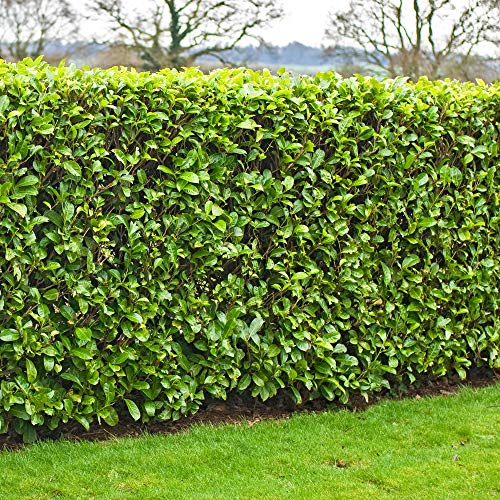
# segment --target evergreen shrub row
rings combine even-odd
[[[205,75],[195,69],[140,74],[124,70],[80,70],[28,60],[17,64],[0,63],[0,432],[12,427],[32,441],[39,425],[52,429],[73,419],[87,428],[94,419],[116,425],[120,408],[127,408],[134,419],[174,419],[197,410],[207,395],[224,399],[230,390],[246,391],[265,400],[284,388],[295,401],[321,396],[346,401],[350,393],[368,394],[393,384],[409,384],[420,374],[439,376],[457,371],[464,378],[471,366],[499,367],[500,199],[499,130],[500,84],[468,83],[342,78],[330,72],[311,77],[244,70],[222,70]]]

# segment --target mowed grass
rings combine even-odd
[[[55,498],[236,499],[292,498],[297,499],[348,498],[492,498],[500,496],[500,384],[479,390],[463,389],[455,396],[383,402],[359,414],[342,411],[319,414],[298,415],[284,421],[265,421],[251,425],[197,426],[181,434],[116,440],[98,443],[42,443],[14,452],[0,452],[0,499]]]

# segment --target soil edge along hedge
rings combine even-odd
[[[442,375],[455,371],[465,378],[471,365],[499,366],[499,134],[500,84],[441,82],[342,78],[330,73],[310,77],[226,69],[205,76],[196,69],[139,74],[122,70],[78,70],[29,60],[16,64],[0,63],[0,432],[13,426],[29,442],[40,425],[54,430],[62,421],[75,420],[87,428],[95,418],[113,425],[118,421],[117,407],[127,408],[134,419],[170,419],[196,411],[207,394],[223,399],[229,390],[248,390],[265,400],[283,388],[296,400],[318,397],[347,399],[351,392],[367,395],[393,383],[411,383],[417,374]]]

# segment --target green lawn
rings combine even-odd
[[[38,444],[16,452],[0,452],[0,499],[36,498],[128,498],[165,499],[306,498],[310,499],[333,498],[492,498],[500,496],[500,384],[479,390],[462,389],[457,396],[387,402],[373,406],[363,413],[337,412],[296,416],[286,421],[222,426],[197,426],[182,434],[119,440],[97,443],[71,443],[65,442]]]

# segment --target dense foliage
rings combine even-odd
[[[0,431],[12,425],[29,440],[34,438],[36,425],[54,428],[72,418],[86,427],[96,417],[112,425],[118,421],[116,408],[125,404],[134,419],[173,418],[197,410],[207,393],[222,399],[231,389],[246,390],[266,400],[284,387],[297,402],[306,397],[347,398],[353,391],[368,394],[394,382],[411,383],[420,372],[439,376],[454,370],[464,377],[471,364],[498,367],[500,282],[499,139],[500,85],[442,82],[340,78],[333,74],[319,74],[314,78],[225,69],[205,76],[195,69],[139,74],[122,70],[86,71],[27,60],[16,65],[0,63]]]

